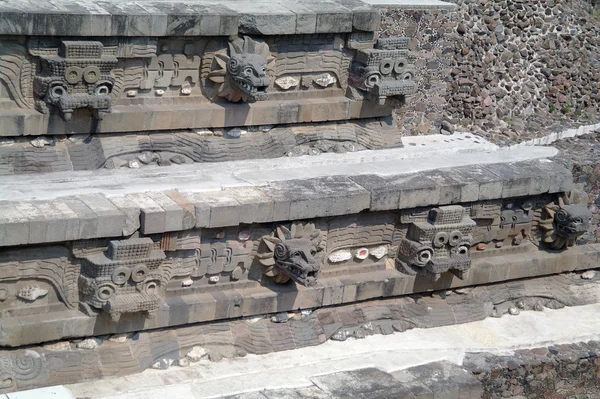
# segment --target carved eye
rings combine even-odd
[[[400,59],[396,59],[394,65],[394,72],[396,72],[398,74],[402,73],[403,70],[407,64],[407,61],[403,58],[398,58]]]
[[[98,288],[96,292],[97,293],[97,297],[102,300],[107,300],[111,298],[115,295],[115,288],[111,285],[103,285]]]
[[[413,78],[413,74],[410,72],[406,72],[402,77],[403,80],[412,80]]]
[[[250,67],[248,67],[244,69],[244,73],[245,75],[249,75],[253,74],[253,69]]]
[[[448,243],[449,239],[448,233],[444,232],[438,232],[434,235],[433,240],[433,245],[437,247],[441,247]]]
[[[561,209],[556,215],[556,217],[557,221],[562,222],[566,221],[568,219],[568,215],[567,212]]]
[[[51,90],[51,96],[54,98],[59,98],[67,93],[66,89],[62,86],[53,86]]]
[[[417,254],[417,264],[420,265],[424,265],[428,263],[431,259],[433,254],[431,249],[421,249]]]
[[[469,251],[469,249],[468,247],[463,245],[463,246],[458,247],[458,251],[457,249],[458,254],[462,255],[466,255]]]
[[[311,249],[310,253],[312,254],[310,255],[314,255],[312,256],[316,255],[317,251],[315,249]]]
[[[365,86],[370,88],[373,87],[380,82],[381,78],[380,74],[375,72],[376,73],[373,73],[368,76],[367,77],[365,81]]]
[[[380,71],[383,75],[387,75],[391,73],[394,67],[394,62],[390,59],[383,59],[380,64]]]
[[[109,86],[106,84],[101,84],[95,88],[95,94],[98,95],[108,95],[110,92],[111,91]]]

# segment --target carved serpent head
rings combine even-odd
[[[317,253],[317,247],[307,238],[298,238],[278,243],[275,247],[274,254],[275,265],[284,271],[290,277],[295,281],[301,284],[308,286],[312,285],[316,283],[317,275],[320,269],[320,265],[315,256]]]
[[[586,206],[579,204],[573,204],[569,205],[564,205],[554,214],[555,231],[557,235],[569,239],[574,239],[586,232],[590,225],[592,215]]]
[[[259,54],[245,53],[233,53],[233,50],[227,66],[231,79],[232,86],[242,91],[252,98],[265,94],[270,83],[270,79],[267,75],[267,61],[265,57]]]

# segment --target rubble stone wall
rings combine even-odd
[[[554,399],[573,398],[597,398],[600,393],[600,361],[598,354],[600,343],[595,341],[573,344],[552,346],[544,348],[517,350],[513,356],[496,356],[484,353],[471,353],[466,356],[463,366],[475,374],[483,385],[484,391],[482,398],[489,399],[510,397],[527,398],[550,398]]]
[[[422,56],[417,65],[421,72],[419,90],[407,109],[398,111],[398,119],[406,135],[438,133],[445,119],[455,126],[488,136],[498,142],[511,143],[553,131],[561,130],[575,122],[587,124],[600,119],[600,10],[588,0],[557,1],[553,0],[526,1],[490,0],[452,0],[458,7],[453,11],[384,11],[380,33],[384,36],[403,34],[411,37],[411,46]]]

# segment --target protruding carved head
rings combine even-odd
[[[278,227],[275,234],[262,237],[257,256],[259,260],[265,267],[264,274],[274,279],[278,283],[286,283],[290,278],[298,283],[307,286],[315,284],[320,267],[321,260],[319,254],[322,250],[320,231],[312,224],[293,224],[290,229],[282,226]]]
[[[579,204],[572,204],[570,205],[564,205],[554,214],[554,220],[556,227],[556,234],[567,239],[574,239],[586,232],[590,225],[592,215],[586,206]]]
[[[317,249],[308,238],[300,238],[278,243],[274,250],[274,257],[276,265],[295,281],[307,286],[313,285],[316,282],[317,274],[321,268],[315,256],[317,253]]]
[[[267,99],[267,90],[270,84],[269,72],[273,69],[275,58],[270,54],[269,46],[265,43],[246,36],[242,38],[236,38],[228,43],[228,49],[222,49],[215,53],[211,66],[211,70],[208,74],[208,79],[214,83],[217,96],[225,98],[232,102],[262,100]]]
[[[267,75],[267,62],[266,58],[259,54],[248,54],[242,53],[240,54],[232,54],[227,67],[231,77],[233,86],[253,98],[260,94],[265,94],[270,83],[269,77]]]

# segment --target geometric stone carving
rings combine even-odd
[[[442,273],[449,271],[462,280],[465,271],[469,269],[471,264],[470,253],[470,248],[472,244],[472,231],[476,224],[468,215],[465,208],[459,205],[451,205],[432,209],[428,212],[426,220],[416,220],[409,226],[406,238],[402,239],[399,244],[397,263],[401,271],[411,275],[420,273],[435,281],[439,279]]]
[[[380,105],[384,104],[387,98],[394,97],[402,100],[414,93],[416,86],[414,79],[415,72],[413,64],[415,57],[408,51],[408,38],[402,37],[394,37],[392,38],[382,38],[377,41],[375,48],[357,50],[355,60],[352,64],[349,78],[350,84],[364,93],[366,97]]]
[[[79,278],[79,283],[82,305],[88,314],[92,314],[90,307],[102,310],[109,314],[114,321],[118,321],[122,313],[131,313],[144,312],[151,318],[158,307],[168,279],[161,266],[166,258],[164,251],[153,249],[154,242],[149,238],[140,238],[121,241],[110,241],[108,251],[101,253],[91,254],[84,258],[82,264],[82,272]]]
[[[75,109],[82,108],[92,108],[94,118],[102,119],[105,113],[111,112],[111,93],[115,83],[115,78],[111,72],[117,64],[117,57],[103,54],[103,43],[96,41],[62,41],[58,51],[58,55],[40,55],[41,71],[34,79],[34,89],[37,99],[36,106],[39,111],[45,113],[49,112],[47,106],[53,107],[66,121],[70,120]]]

